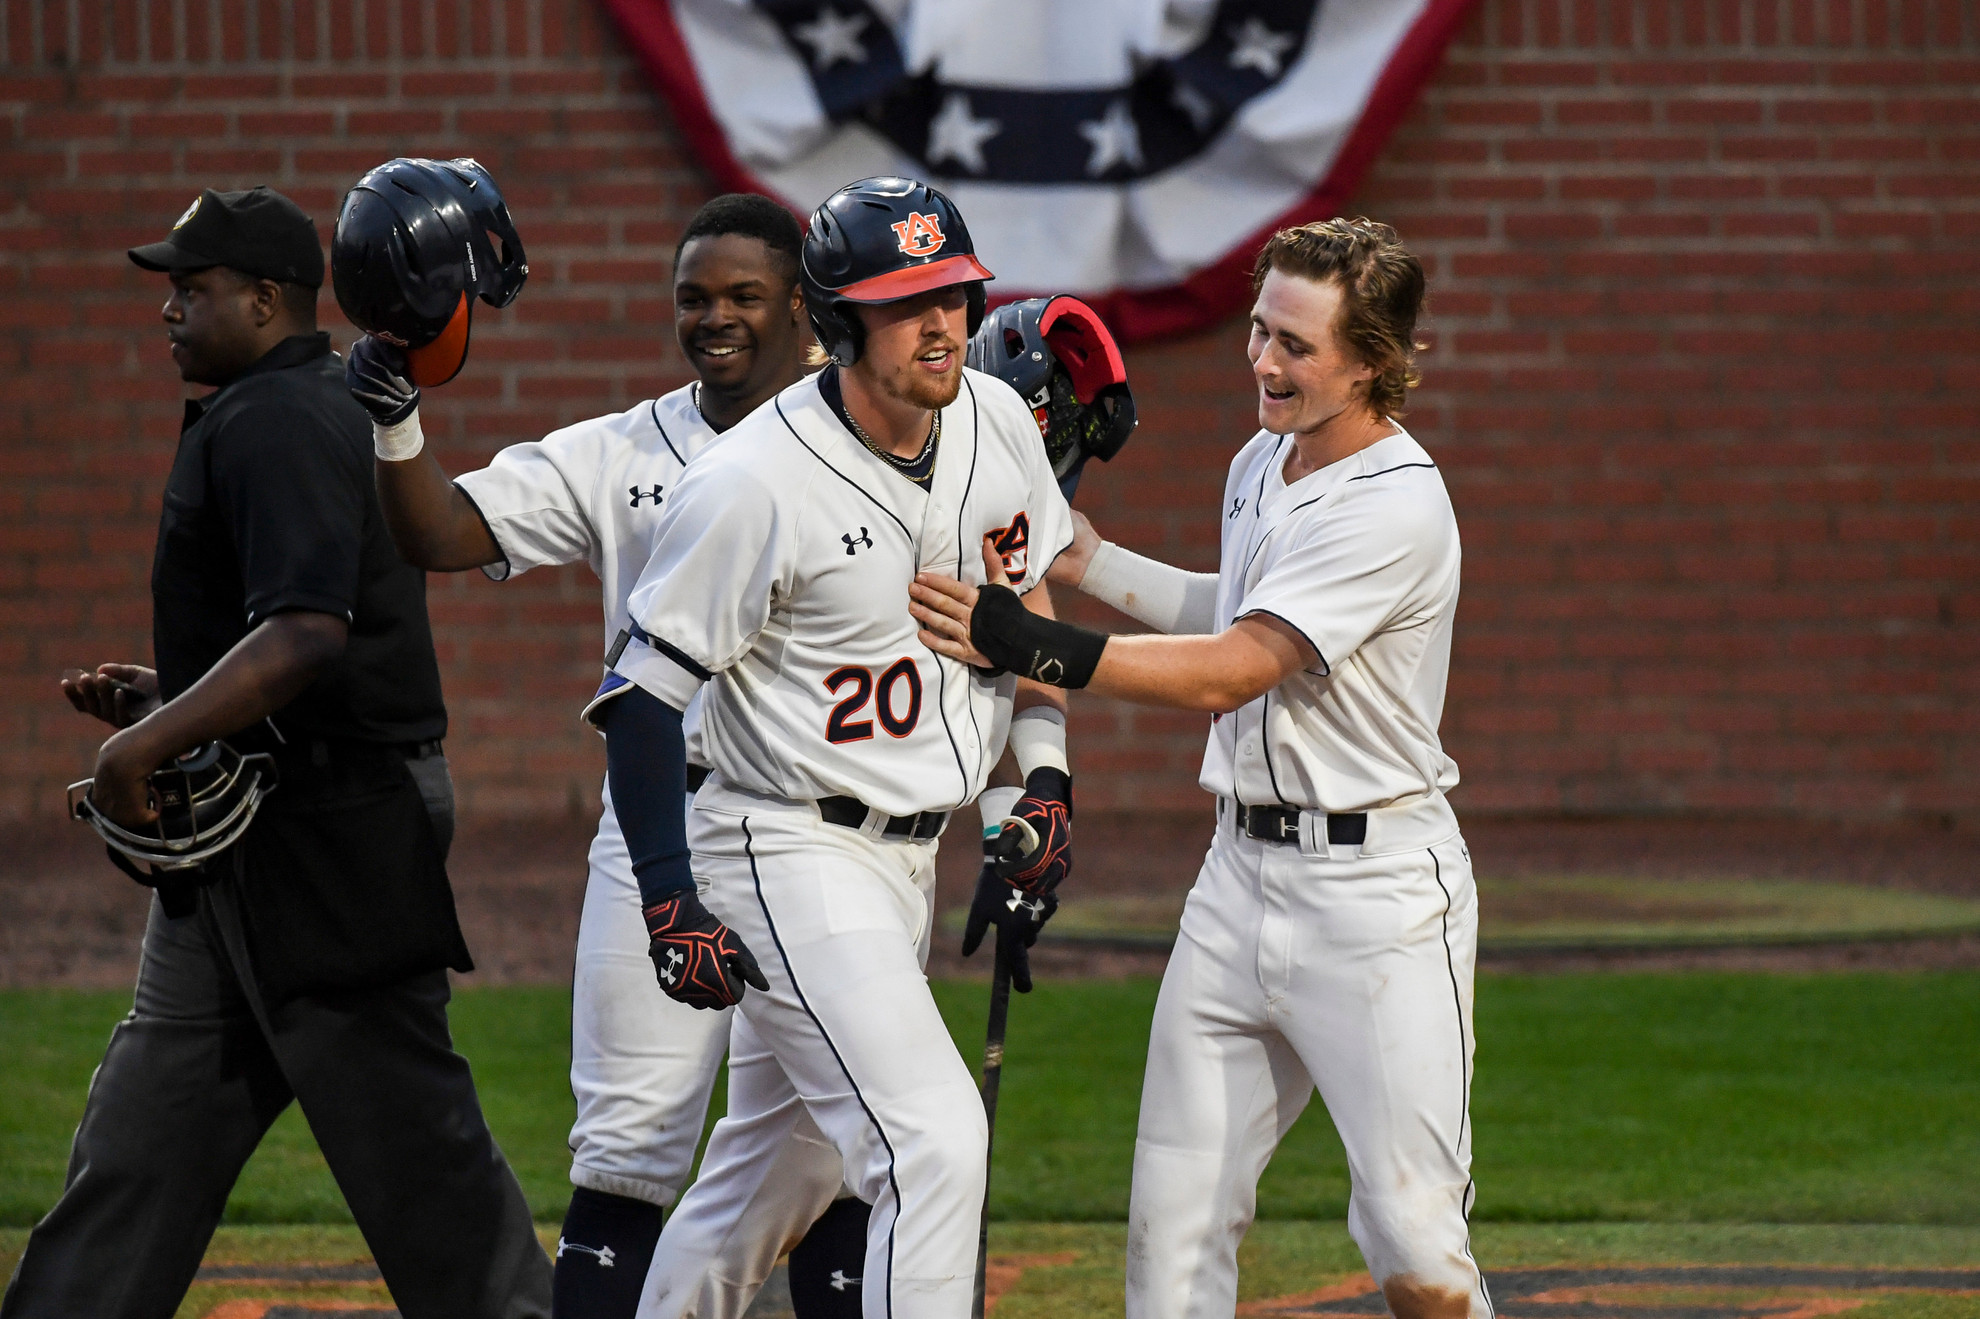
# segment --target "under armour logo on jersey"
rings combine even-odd
[[[829,1284],[834,1291],[844,1292],[848,1286],[859,1287],[862,1282],[862,1277],[849,1277],[845,1275],[842,1269],[834,1269],[829,1280]]]
[[[1228,515],[1228,520],[1234,520],[1240,513],[1244,507],[1246,502],[1245,497],[1239,496],[1234,499],[1231,509]]]
[[[856,555],[856,548],[861,545],[872,549],[873,544],[867,527],[861,525],[857,538],[849,533],[842,535],[842,540],[846,546],[846,555],[851,556]]]
[[[596,1258],[600,1267],[611,1268],[615,1266],[616,1254],[610,1245],[595,1247],[569,1242],[560,1236],[555,1257],[561,1259],[566,1252],[590,1254]]]
[[[650,499],[658,506],[662,501],[663,487],[656,482],[649,491],[644,492],[637,486],[629,488],[630,502],[630,507],[637,509],[642,499]]]
[[[916,257],[932,255],[947,241],[941,230],[938,216],[933,214],[911,213],[909,219],[890,225],[897,238],[898,251]]]
[[[669,946],[666,951],[666,966],[659,968],[659,977],[665,985],[672,985],[676,983],[680,967],[686,960],[683,954],[677,948]]]

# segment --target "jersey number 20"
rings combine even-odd
[[[901,658],[883,670],[876,679],[868,668],[848,665],[833,671],[822,682],[834,696],[850,687],[850,691],[833,707],[827,723],[826,736],[830,743],[841,744],[870,739],[873,735],[873,720],[855,718],[873,700],[874,713],[889,736],[900,738],[908,736],[918,723],[922,702],[922,685],[917,666],[911,658]],[[904,702],[898,691],[903,683],[906,689]]]

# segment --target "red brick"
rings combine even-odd
[[[1399,224],[1431,272],[1423,388],[1409,422],[1443,463],[1466,539],[1466,586],[1445,732],[1467,775],[1466,801],[1508,810],[1711,808],[1871,814],[1946,802],[1980,820],[1975,723],[1980,507],[1980,226],[1971,33],[1902,11],[1686,0],[1670,11],[1485,2],[1352,204]],[[702,188],[657,100],[593,7],[494,0],[325,0],[332,37],[324,49],[244,51],[225,37],[197,69],[149,63],[113,10],[82,48],[116,47],[117,65],[10,71],[0,115],[15,208],[0,220],[0,466],[0,522],[45,561],[0,567],[13,633],[0,633],[0,690],[95,629],[142,644],[148,613],[143,580],[180,393],[157,345],[157,289],[120,262],[121,248],[161,233],[198,183],[274,178],[325,222],[351,176],[405,139],[444,138],[495,167],[538,265],[514,310],[484,317],[468,373],[428,399],[428,431],[449,470],[484,462],[497,447],[680,383],[666,259]],[[572,568],[496,588],[470,575],[432,579],[466,809],[565,810],[596,794],[596,742],[558,710],[582,697],[595,667],[595,584]],[[1215,563],[1215,497],[1230,450],[1255,424],[1236,325],[1130,354],[1144,426],[1121,460],[1090,475],[1081,499],[1124,542],[1200,568]],[[1200,807],[1201,720],[1074,698],[1088,800]],[[68,774],[67,734],[19,725],[28,776]],[[91,566],[114,582],[78,606],[67,584]],[[1118,628],[1109,610],[1069,601],[1073,616]],[[260,27],[279,30],[280,4],[252,0]],[[0,798],[1,814],[46,795],[34,786]],[[497,674],[473,657],[519,661]]]

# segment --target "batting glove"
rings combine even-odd
[[[354,343],[346,360],[346,384],[353,397],[381,428],[395,426],[411,415],[419,406],[421,389],[410,380],[410,369],[405,351],[371,335],[365,335]]]
[[[756,960],[737,935],[704,907],[697,894],[690,891],[643,909],[650,940],[649,952],[662,990],[671,997],[698,1009],[718,1009],[733,1006],[743,997],[745,984],[766,992],[770,986]]]
[[[996,927],[998,953],[1010,968],[1012,989],[1023,994],[1033,989],[1027,952],[1060,903],[1054,894],[1034,896],[1014,887],[999,876],[995,838],[986,838],[984,863],[964,930],[962,952],[965,958],[974,954],[990,927]]]
[[[1009,813],[1020,824],[1007,826],[992,844],[998,876],[1008,884],[1036,898],[1050,895],[1070,874],[1072,867],[1071,840],[1072,791],[1070,775],[1051,766],[1033,769],[1026,779],[1025,792]]]

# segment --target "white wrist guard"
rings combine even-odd
[[[1193,573],[1139,555],[1105,541],[1093,555],[1078,589],[1164,634],[1201,634],[1214,630],[1217,575]]]
[[[1070,775],[1064,712],[1050,705],[1037,705],[1018,712],[1011,722],[1008,744],[1017,761],[1020,776],[1027,778],[1037,768],[1053,768]]]
[[[1023,793],[1022,787],[989,787],[980,792],[977,802],[982,821],[983,833],[986,842],[999,836],[1005,819],[1011,816]]]
[[[423,437],[418,410],[416,409],[402,421],[389,427],[373,422],[374,451],[377,458],[386,461],[407,461],[418,455],[423,447]]]

